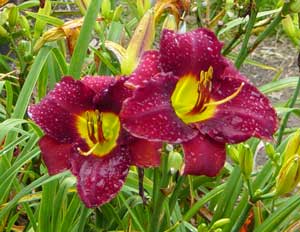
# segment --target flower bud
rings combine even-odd
[[[300,157],[299,155],[295,155],[285,162],[281,168],[278,175],[276,179],[276,185],[275,189],[276,195],[281,195],[289,192],[293,190],[300,180]]]
[[[265,149],[266,153],[271,160],[274,160],[274,156],[276,153],[276,152],[273,145],[272,144],[267,142],[266,144],[265,142]]]
[[[231,145],[227,145],[227,150],[226,148],[227,153],[230,157],[235,163],[239,164],[239,155],[238,151],[235,147]]]
[[[291,16],[290,15],[286,15],[286,16],[283,20],[282,18],[282,23],[283,29],[288,36],[290,37],[294,37],[296,34],[296,28],[293,21]]]
[[[296,155],[300,155],[300,129],[298,129],[291,137],[288,142],[282,155],[283,157],[283,165],[292,157]]]
[[[180,153],[176,152],[177,151],[173,151],[169,153],[168,159],[168,163],[169,169],[171,173],[171,174],[175,174],[176,172],[180,170],[183,164],[183,159]]]
[[[155,24],[154,15],[153,13],[150,9],[143,17],[140,21],[130,41],[124,58],[122,61],[121,66],[121,70],[122,74],[128,75],[129,74],[136,68],[139,59],[143,53],[145,51],[150,49],[154,40],[155,34]]]
[[[217,230],[215,229],[217,229],[229,223],[230,223],[230,219],[228,218],[223,218],[218,220],[211,226],[210,230],[215,231]]]
[[[85,15],[88,7],[90,3],[90,0],[75,0],[75,3],[78,7],[80,11],[83,15]]]
[[[0,25],[2,25],[7,22],[9,13],[9,9],[5,8],[1,13],[0,11]]]
[[[165,29],[177,31],[177,24],[176,20],[174,16],[169,14],[165,19],[162,26],[162,29]]]
[[[290,10],[294,13],[299,13],[300,11],[300,0],[291,0],[290,3],[289,7],[290,5]]]
[[[30,26],[28,21],[26,17],[22,15],[20,15],[18,21],[18,22],[23,30],[24,33],[27,38],[31,38]]]
[[[145,13],[146,12],[150,9],[151,3],[149,0],[138,0],[136,1],[138,16],[141,18]]]
[[[101,7],[101,14],[106,20],[109,19],[110,19],[111,5],[111,4],[110,0],[102,0]]]
[[[249,146],[250,145],[246,145],[242,144],[239,148],[239,161],[242,172],[244,174],[245,178],[249,178],[252,172],[253,166],[253,155],[252,151]]]
[[[17,22],[19,15],[19,9],[14,5],[9,9],[8,20],[10,26],[15,26]]]
[[[8,37],[9,34],[4,27],[0,25],[0,37]]]
[[[123,8],[120,4],[119,7],[118,5],[114,11],[112,19],[114,21],[119,21],[122,13],[123,12]]]

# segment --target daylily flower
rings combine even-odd
[[[183,147],[185,163],[183,174],[215,176],[223,166],[225,161],[225,143],[237,143],[244,141],[253,136],[270,140],[277,127],[277,121],[276,114],[268,99],[242,75],[221,54],[222,45],[217,39],[213,32],[206,29],[198,29],[187,33],[179,34],[169,30],[163,31],[160,43],[160,49],[146,52],[143,56],[139,65],[125,84],[134,90],[133,96],[124,102],[121,117],[123,125],[127,131],[137,137],[154,141],[163,141],[171,143],[181,143]]]
[[[117,79],[109,77],[86,77],[79,81],[74,80],[70,77],[64,77],[60,83],[38,104],[34,105],[29,108],[29,116],[44,130],[45,135],[39,142],[43,158],[50,174],[52,175],[68,169],[77,177],[77,187],[79,195],[87,207],[92,207],[104,204],[113,198],[121,188],[127,175],[130,165],[136,165],[142,167],[158,166],[160,160],[159,149],[162,143],[153,143],[140,139],[135,138],[128,134],[122,127],[119,116],[122,101],[129,96],[130,92],[123,86],[124,78]]]

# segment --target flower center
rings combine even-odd
[[[174,110],[177,116],[183,120],[187,124],[191,123],[198,122],[211,118],[214,114],[218,105],[223,104],[227,102],[236,97],[243,87],[243,82],[241,85],[234,93],[227,97],[219,101],[215,101],[211,96],[213,72],[211,65],[207,71],[201,71],[199,77],[191,74],[181,77],[177,83],[175,89],[172,94],[171,98],[171,102]]]
[[[93,111],[87,111],[80,115],[76,119],[76,127],[79,134],[81,138],[85,140],[89,148],[86,152],[78,148],[79,153],[82,155],[87,156],[92,154],[101,157],[107,155],[117,144],[117,140],[119,135],[120,127],[120,122],[119,118],[116,114],[109,112],[100,112],[97,110]]]

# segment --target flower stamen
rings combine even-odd
[[[217,101],[215,101],[204,104],[204,107],[211,106],[215,106],[223,104],[231,100],[237,96],[241,91],[244,85],[244,82],[242,82],[238,89],[232,94],[229,96],[221,100]]]

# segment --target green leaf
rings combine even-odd
[[[294,88],[297,86],[298,78],[300,77],[286,77],[288,78],[281,79],[276,81],[270,82],[264,85],[259,87],[259,90],[263,92],[265,94],[271,93],[272,92],[277,91],[288,88]]]
[[[58,18],[52,16],[36,13],[31,12],[27,11],[25,13],[30,16],[36,19],[38,19],[44,22],[45,23],[58,27],[62,26],[64,23],[64,21]]]
[[[295,212],[296,209],[300,207],[300,196],[296,195],[287,200],[284,204],[283,204],[275,211],[260,225],[253,231],[256,232],[271,232],[276,231],[279,227],[284,221],[291,213]]]
[[[87,51],[92,35],[92,33],[96,20],[98,14],[100,9],[101,0],[92,0],[90,3],[89,7],[85,16],[83,24],[81,29],[80,34],[75,47],[70,63],[69,71],[69,75],[73,76],[75,79],[79,79],[81,74],[81,71]]]
[[[0,222],[4,218],[11,209],[17,205],[19,200],[24,196],[28,194],[33,191],[33,190],[46,183],[48,183],[52,181],[54,181],[67,175],[69,174],[66,172],[53,176],[51,176],[45,175],[39,178],[28,185],[21,190],[5,207],[1,209],[0,214]]]

